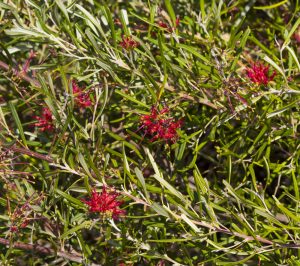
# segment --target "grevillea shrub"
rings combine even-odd
[[[108,1],[82,0],[30,1],[5,0],[0,2],[0,255],[1,265],[259,265],[300,265],[299,208],[300,141],[299,88],[300,81],[299,44],[300,37],[299,1],[230,0],[194,1],[171,0],[155,1]]]

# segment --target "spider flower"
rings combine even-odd
[[[124,202],[116,199],[119,195],[120,194],[114,191],[107,191],[106,187],[103,187],[102,191],[103,192],[99,193],[94,189],[93,188],[92,194],[90,200],[82,200],[85,204],[89,206],[89,211],[91,212],[95,212],[99,213],[103,215],[103,217],[112,217],[113,219],[117,219],[121,215],[125,214],[125,211],[120,209],[119,206]]]
[[[123,35],[122,40],[119,44],[125,49],[128,50],[132,50],[137,47],[139,46],[139,42],[136,41],[132,39],[132,36],[124,36]]]
[[[145,132],[145,134],[153,136],[151,137],[153,138],[149,141],[162,140],[163,140],[167,142],[170,141],[174,143],[178,138],[177,130],[181,127],[183,123],[182,119],[176,121],[171,117],[168,116],[169,110],[170,109],[166,107],[159,111],[156,107],[152,107],[150,115],[145,115],[141,116],[140,120],[142,125],[141,128],[144,128]]]
[[[276,71],[272,71],[274,72],[271,74],[269,72],[269,66],[265,66],[261,63],[255,63],[251,65],[251,67],[246,69],[247,75],[250,80],[255,83],[259,85],[266,85],[271,81],[273,80],[276,75]]]
[[[89,93],[82,91],[82,90],[74,80],[72,82],[72,86],[75,103],[81,108],[85,108],[91,106],[92,104]]]
[[[38,127],[40,131],[44,132],[45,131],[52,131],[54,130],[54,126],[53,121],[52,114],[49,108],[43,108],[42,113],[40,116],[35,116],[35,118],[37,121],[38,122],[34,123],[34,126]]]

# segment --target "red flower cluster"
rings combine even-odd
[[[44,132],[45,131],[52,131],[54,130],[54,126],[53,121],[52,114],[49,108],[43,108],[43,110],[41,116],[35,116],[35,118],[38,122],[35,123],[34,126],[39,127],[40,131]]]
[[[123,48],[127,50],[131,50],[139,46],[139,42],[136,41],[132,39],[132,36],[123,36],[122,39],[123,40],[119,43]]]
[[[250,79],[251,81],[260,85],[267,85],[269,82],[273,80],[276,74],[276,71],[274,71],[270,76],[269,73],[269,66],[265,66],[261,63],[256,63],[251,65],[251,68],[247,68],[246,71],[247,71],[247,75]]]
[[[75,98],[75,102],[80,108],[84,108],[88,107],[92,105],[92,102],[91,102],[89,93],[85,92],[83,92],[81,88],[77,85],[77,84],[73,79],[72,84],[73,94]]]
[[[89,206],[89,211],[92,212],[98,212],[106,216],[107,217],[112,217],[113,219],[117,219],[121,215],[125,214],[125,211],[120,209],[119,207],[123,202],[116,199],[119,195],[120,194],[114,191],[110,192],[107,192],[106,187],[103,187],[102,191],[103,192],[99,193],[94,189],[93,188],[92,195],[89,201],[85,200],[81,200]]]
[[[178,139],[178,135],[176,130],[182,126],[183,122],[181,119],[175,122],[173,118],[166,117],[166,114],[169,113],[169,108],[165,107],[159,112],[156,107],[152,107],[151,114],[149,115],[143,115],[140,119],[142,124],[141,128],[145,128],[145,133],[153,136],[151,140],[152,141],[159,140],[157,139],[174,142]]]

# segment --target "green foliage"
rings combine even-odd
[[[0,3],[0,241],[1,265],[264,265],[300,265],[299,212],[300,153],[299,130],[300,34],[299,1],[267,1],[263,0],[213,1],[141,1],[69,1],[5,0]],[[151,141],[151,136],[145,135],[140,117],[149,114],[154,106],[161,110],[167,106],[176,121],[183,117],[184,123],[175,142]],[[118,219],[106,219],[95,213],[91,213],[82,200],[88,198],[93,188],[100,191],[103,186],[114,187],[124,202],[121,206],[127,213]],[[253,62],[261,62],[277,73],[274,79],[266,85],[255,84],[246,74]],[[36,124],[45,106],[52,114],[54,130],[43,130]],[[72,81],[77,83],[92,104],[84,107],[78,105],[78,93],[74,92]],[[138,47],[126,50],[120,44],[122,38],[131,36]]]

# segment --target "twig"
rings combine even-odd
[[[195,224],[208,228],[217,232],[235,236],[241,238],[245,239],[247,241],[251,241],[255,240],[260,242],[266,244],[272,245],[277,248],[289,248],[300,249],[300,244],[285,244],[277,243],[273,241],[269,240],[257,235],[255,238],[251,236],[246,235],[239,233],[230,231],[229,229],[224,229],[218,228],[212,225],[205,222],[200,222],[192,220]]]
[[[7,149],[14,151],[15,152],[16,152],[28,155],[32,157],[33,157],[47,161],[52,163],[54,162],[53,158],[49,157],[51,156],[41,154],[30,150],[25,148],[16,147],[15,145],[12,146]]]
[[[120,194],[124,195],[132,199],[137,203],[142,204],[146,206],[150,206],[150,204],[136,197],[135,197],[129,193],[125,191],[121,191]]]
[[[21,171],[7,170],[0,170],[0,174],[1,173],[12,175],[22,175],[29,176],[33,176],[33,174],[28,172]]]
[[[57,252],[51,248],[48,248],[40,245],[32,244],[28,244],[20,242],[15,242],[11,244],[9,240],[2,238],[0,238],[0,244],[13,247],[14,248],[30,251],[41,254],[50,255],[56,255],[63,258],[79,263],[83,263],[84,259],[80,256],[70,253],[68,253],[60,251]],[[92,263],[91,266],[99,266],[101,265],[97,264]]]
[[[223,229],[213,226],[214,225],[201,221],[203,222],[192,220],[195,224],[208,228],[217,232],[226,234],[235,236],[241,238],[245,239],[246,241],[250,241],[255,240],[259,241],[259,242],[271,245],[277,244],[267,239],[263,238],[259,236],[254,237],[250,236],[235,232],[233,232],[228,229]]]
[[[39,81],[30,77],[24,73],[23,72],[19,72],[18,70],[11,67],[2,61],[0,61],[0,68],[4,69],[4,70],[8,71],[12,70],[12,71],[17,77],[26,81],[37,87],[40,87],[41,85]]]

